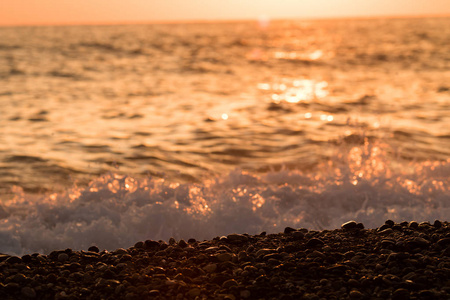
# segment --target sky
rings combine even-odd
[[[429,15],[450,15],[450,0],[0,0],[0,26],[9,25],[87,24],[112,23],[156,22],[198,20],[224,20],[257,19],[263,17],[271,19],[296,18],[362,17],[373,16],[406,16]]]

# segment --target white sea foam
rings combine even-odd
[[[409,172],[405,167],[398,171],[386,161],[382,146],[370,145],[366,143],[341,152],[335,159],[308,173],[297,170],[284,170],[262,174],[252,174],[240,170],[197,184],[178,184],[155,178],[134,178],[130,176],[107,174],[92,181],[88,187],[73,187],[65,192],[38,196],[27,195],[19,188],[14,188],[15,198],[0,205],[0,253],[19,254],[36,252],[47,253],[52,250],[65,248],[86,249],[92,245],[111,250],[121,247],[129,247],[141,239],[167,240],[171,237],[178,239],[206,239],[234,232],[255,234],[262,231],[279,232],[286,226],[320,229],[338,228],[343,222],[352,219],[362,222],[369,228],[379,226],[385,219],[431,221],[435,219],[447,220],[450,215],[450,193],[449,188],[450,162],[430,162],[410,164]]]

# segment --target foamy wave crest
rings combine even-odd
[[[15,198],[0,205],[0,252],[14,254],[38,252],[47,253],[52,250],[65,248],[86,249],[92,245],[111,250],[121,247],[128,247],[141,239],[167,240],[171,237],[178,239],[206,239],[235,232],[255,234],[262,231],[279,232],[286,226],[314,229],[330,229],[339,227],[343,222],[352,219],[362,222],[368,227],[378,227],[385,219],[428,221],[436,219],[447,220],[450,215],[450,194],[449,189],[450,161],[417,163],[398,169],[388,163],[382,145],[371,145],[367,143],[340,152],[335,159],[319,167],[313,172],[305,173],[299,170],[284,170],[262,174],[252,174],[241,170],[197,184],[182,184],[154,178],[136,178],[129,176],[110,174],[98,178],[85,187],[74,187],[66,192],[37,196],[24,194],[20,188],[15,188]]]

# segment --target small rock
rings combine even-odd
[[[155,248],[159,249],[160,244],[156,241],[150,240],[146,240],[144,243],[146,249],[150,249]]]
[[[206,265],[204,268],[203,266],[203,270],[209,273],[211,273],[215,272],[217,268],[217,264],[210,264]]]
[[[440,246],[444,248],[450,245],[450,237],[446,237],[448,238],[443,238],[438,240],[437,243]]]
[[[9,256],[11,257],[7,258],[5,262],[9,264],[11,264],[22,263],[22,259],[20,257],[14,256]]]
[[[389,225],[389,228],[392,228],[395,224],[395,222],[391,220],[386,220],[385,223],[388,227]]]
[[[60,253],[57,258],[58,262],[59,262],[63,263],[67,261],[69,258],[68,254],[64,253]]]
[[[88,251],[92,252],[99,253],[99,248],[96,246],[92,246],[88,248]]]
[[[126,250],[122,248],[119,248],[117,249],[112,253],[116,255],[121,255],[128,254],[127,250]]]
[[[10,255],[2,254],[0,254],[0,262],[2,262],[6,260],[10,257]]]
[[[425,248],[429,246],[430,244],[431,243],[427,240],[423,238],[419,237],[416,237],[411,240],[407,241],[407,245],[413,248],[417,248],[415,247],[421,248]]]
[[[153,289],[155,290],[150,290],[149,292],[149,296],[155,297],[159,295],[161,293],[159,292],[161,291],[157,290]]]
[[[406,289],[402,288],[398,288],[400,289],[395,290],[392,295],[392,300],[409,300],[410,298],[410,292]]]
[[[307,247],[320,247],[324,245],[324,242],[322,240],[315,238],[311,238],[306,244]]]
[[[232,279],[225,281],[222,285],[223,288],[227,289],[233,286],[237,286],[238,284],[236,280]]]
[[[195,298],[196,297],[200,295],[201,294],[201,290],[198,288],[194,288],[190,290],[189,290],[187,294],[191,297]]]
[[[341,228],[345,230],[349,230],[357,228],[357,222],[355,221],[349,221],[341,225]]]
[[[382,249],[383,248],[391,248],[395,246],[395,241],[388,239],[383,239],[381,242]]]
[[[181,239],[178,243],[178,247],[179,246],[182,248],[184,248],[188,246],[188,245],[185,240]]]
[[[365,296],[359,291],[357,290],[354,290],[350,291],[349,295],[350,299],[361,299]]]
[[[248,237],[244,235],[238,234],[231,234],[227,236],[227,239],[231,242],[246,242],[248,241]]]
[[[23,287],[21,290],[22,297],[23,295],[24,297],[32,299],[36,297],[36,293],[34,289],[30,287]]]
[[[223,262],[230,261],[232,259],[232,255],[229,253],[220,253],[216,255],[216,257],[219,261]]]
[[[292,237],[297,240],[300,240],[304,238],[304,233],[300,231],[295,231],[291,233]]]
[[[250,297],[251,296],[251,292],[248,290],[242,290],[240,293],[241,298],[244,298],[245,299]]]
[[[413,229],[417,229],[418,227],[418,223],[415,221],[411,221],[408,226],[409,227]]]
[[[248,257],[247,253],[244,251],[240,251],[238,254],[238,259],[239,261],[243,261],[247,259]]]
[[[437,228],[441,228],[442,226],[442,222],[438,220],[435,220],[434,224],[432,225]]]
[[[144,242],[141,241],[137,242],[134,246],[135,248],[142,249],[144,248]]]
[[[256,256],[258,257],[268,255],[266,254],[270,254],[276,252],[278,252],[274,249],[269,249],[263,248],[265,249],[261,249],[256,252]]]
[[[284,229],[284,233],[287,234],[291,233],[292,232],[296,231],[297,230],[291,227],[287,227]]]
[[[389,235],[393,233],[394,232],[393,229],[389,228],[388,228],[386,229],[385,229],[379,232],[380,235]]]

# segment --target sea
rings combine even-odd
[[[69,248],[86,251],[92,244],[109,251],[145,240],[209,239],[233,233],[279,233],[287,226],[312,230],[331,230],[350,220],[361,222],[368,228],[380,226],[385,222],[450,220],[450,17],[306,20],[258,20],[254,21],[72,26],[0,27],[0,252],[17,255]]]

